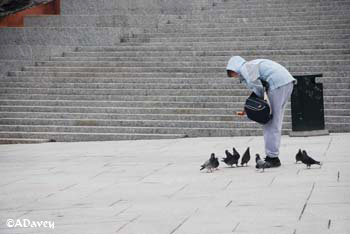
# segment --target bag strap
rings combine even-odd
[[[272,113],[272,109],[269,99],[266,89],[264,92],[264,100],[266,100],[266,101],[270,107],[270,116]]]
[[[269,83],[263,80],[259,77],[259,79],[261,82],[263,86],[265,91],[268,92],[269,87]]]

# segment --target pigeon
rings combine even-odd
[[[218,171],[219,163],[218,157],[217,159],[214,155],[214,159],[213,163],[214,169],[217,169]]]
[[[223,162],[227,164],[227,165],[232,167],[232,166],[234,163],[234,159],[232,154],[227,150],[225,150],[226,158],[223,158],[222,161]]]
[[[226,163],[228,165],[232,167],[235,163],[237,167],[238,165],[238,161],[240,157],[239,153],[234,149],[236,148],[233,148],[233,150],[234,154],[232,154],[227,150],[225,150],[226,158],[223,158],[222,161]]]
[[[301,159],[302,163],[306,164],[308,169],[312,166],[310,165],[316,164],[321,166],[323,164],[320,162],[315,160],[309,156],[305,150],[303,150],[302,153],[302,157]]]
[[[210,157],[210,159],[209,159],[202,165],[201,166],[200,170],[207,169],[207,172],[212,172],[212,169],[216,168],[217,166],[218,168],[218,162],[217,158],[216,158],[214,153],[212,153]]]
[[[233,146],[233,155],[234,157],[237,161],[236,165],[238,166],[238,161],[240,157],[240,155]]]
[[[246,164],[246,167],[250,159],[250,148],[248,147],[242,157],[241,162],[241,166],[245,166],[243,165]]]
[[[259,154],[256,154],[256,161],[255,159],[256,163],[256,169],[262,169],[262,171],[263,173],[265,168],[269,168],[269,166],[265,161],[261,159]]]
[[[299,160],[301,163],[303,155],[303,154],[300,148],[299,150],[295,157],[296,161],[297,164]]]

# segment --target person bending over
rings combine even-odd
[[[296,81],[286,68],[274,61],[266,59],[256,59],[248,62],[240,56],[232,56],[228,62],[226,69],[228,77],[239,78],[241,83],[245,84],[247,88],[254,92],[258,96],[263,98],[264,94],[264,89],[263,82],[267,88],[268,86],[268,90],[267,94],[269,99],[272,112],[272,118],[268,123],[263,126],[265,149],[266,156],[265,160],[267,167],[279,167],[281,164],[279,157],[279,152],[282,128],[284,113],[287,102],[290,97],[293,90],[293,83]],[[243,116],[246,113],[243,111],[236,114]]]

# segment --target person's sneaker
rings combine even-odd
[[[276,167],[280,167],[281,165],[281,163],[278,157],[270,158],[272,157],[266,156],[265,161],[269,168]]]

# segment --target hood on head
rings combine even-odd
[[[234,56],[229,59],[231,60],[229,60],[227,65],[226,70],[230,70],[236,72],[236,73],[240,73],[240,70],[243,65],[246,61],[246,60],[239,56]]]

